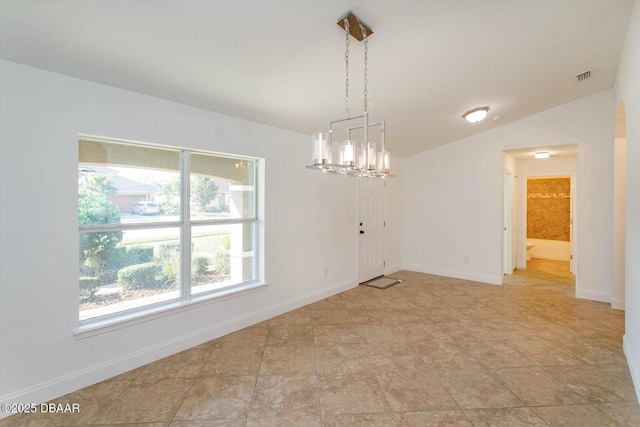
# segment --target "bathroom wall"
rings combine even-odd
[[[527,180],[527,238],[566,241],[570,241],[570,199],[571,195],[570,178],[531,178]]]

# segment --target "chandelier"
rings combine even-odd
[[[346,31],[345,49],[345,118],[329,122],[328,133],[314,133],[312,141],[312,164],[305,167],[310,169],[322,171],[331,174],[341,174],[354,177],[361,177],[382,178],[392,176],[390,169],[390,153],[386,149],[385,121],[370,122],[368,110],[368,38],[373,32],[351,12],[349,12],[336,23]],[[359,41],[364,41],[364,110],[362,115],[350,116],[349,83],[349,55],[350,35]],[[346,139],[341,142],[333,142],[334,124],[346,124]],[[379,146],[380,152],[376,149],[377,143],[369,138],[374,132],[379,132],[380,138]],[[362,130],[363,140],[359,142],[355,141],[352,136],[354,132]]]

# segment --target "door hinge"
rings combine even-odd
[[[570,255],[570,259],[573,260],[573,255]]]
[[[383,221],[383,227],[386,227],[386,221],[387,220]]]
[[[386,261],[383,261],[383,267],[386,267]]]

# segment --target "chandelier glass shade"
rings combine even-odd
[[[338,21],[338,25],[344,28],[346,32],[345,71],[345,118],[329,122],[329,128],[327,133],[314,133],[312,137],[312,164],[306,167],[332,174],[340,174],[356,177],[370,177],[383,178],[391,175],[390,160],[390,153],[386,150],[385,121],[371,122],[367,111],[368,97],[367,85],[368,81],[368,36],[373,32],[362,23],[353,13],[350,12]],[[364,41],[364,110],[363,114],[351,117],[350,113],[349,92],[349,53],[350,35],[359,40]],[[339,141],[333,141],[334,129],[336,125],[342,129],[346,126],[346,139]],[[356,141],[354,133],[363,134],[363,141]],[[379,132],[379,138],[374,134]]]

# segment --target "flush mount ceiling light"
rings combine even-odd
[[[535,158],[538,159],[545,159],[549,158],[549,152],[536,152],[534,155]]]
[[[347,14],[338,20],[337,24],[344,29],[346,34],[345,41],[345,119],[330,121],[328,133],[313,133],[312,162],[307,168],[335,174],[342,174],[355,177],[385,178],[390,175],[390,153],[386,150],[385,121],[370,123],[368,109],[368,38],[373,32],[351,12]],[[359,41],[364,41],[364,111],[362,115],[351,117],[350,112],[349,89],[349,55],[350,35]],[[332,140],[334,125],[341,122],[354,121],[352,126],[347,127],[346,141],[334,144]],[[376,142],[369,139],[372,128],[380,132],[380,151],[376,151]],[[352,131],[362,130],[364,134],[364,141],[356,142],[352,137]]]
[[[486,117],[489,110],[488,106],[481,107],[475,108],[464,113],[462,117],[466,120],[471,123],[476,123],[482,121]]]

